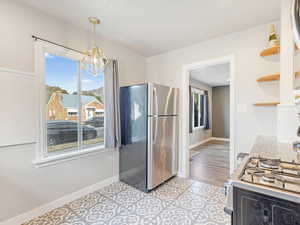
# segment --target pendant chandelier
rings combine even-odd
[[[92,49],[85,52],[85,55],[81,62],[82,62],[82,69],[86,70],[92,74],[92,75],[97,76],[103,72],[104,70],[105,65],[108,61],[103,52],[102,49],[99,48],[96,43],[96,25],[100,24],[100,20],[98,18],[94,17],[89,17],[88,19],[89,21],[92,25],[92,31],[93,35],[92,39]]]

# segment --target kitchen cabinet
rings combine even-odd
[[[233,224],[236,225],[300,225],[300,204],[295,203],[284,200],[261,194],[234,187],[234,201]]]

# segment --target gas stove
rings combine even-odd
[[[246,164],[246,165],[241,176],[241,180],[245,182],[261,185],[292,192],[300,193],[300,164],[295,162],[286,162],[279,159],[269,159],[258,157],[251,157]]]

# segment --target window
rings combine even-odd
[[[192,121],[194,131],[196,129],[198,129],[203,128],[204,126],[205,108],[204,110],[204,91],[197,89],[193,88],[192,90],[193,106]]]
[[[71,116],[77,116],[77,112],[68,112],[68,115]]]
[[[37,161],[62,155],[86,153],[86,150],[95,150],[104,147],[104,103],[103,99],[104,75],[102,74],[96,77],[86,71],[80,71],[80,60],[83,56],[78,54],[67,52],[63,49],[59,48],[42,48],[41,52],[40,67],[39,71],[43,77],[41,87],[42,90],[40,98],[42,113],[40,123],[42,130],[40,140],[41,148]],[[103,112],[98,115],[97,112]]]

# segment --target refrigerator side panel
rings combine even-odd
[[[137,86],[121,87],[120,92],[120,106],[121,128],[121,144],[119,160],[119,168],[120,180],[143,191],[147,191],[147,138],[148,132],[147,128],[148,114],[148,94],[147,85],[135,85]]]

